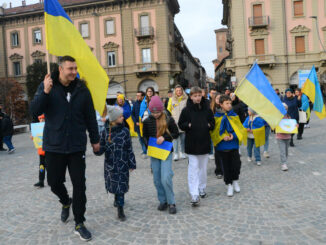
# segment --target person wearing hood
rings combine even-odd
[[[212,111],[211,111],[207,102],[202,96],[202,89],[196,86],[191,88],[190,94],[190,98],[188,98],[186,107],[182,111],[179,120],[178,125],[181,130],[185,131],[185,153],[187,153],[189,158],[188,171],[188,183],[192,206],[198,206],[201,198],[206,198],[206,192],[205,192],[207,181],[207,169],[208,157],[211,150],[211,145],[210,130],[214,129],[215,123],[214,117]]]
[[[169,100],[168,104],[167,109],[171,114],[176,123],[177,122],[178,122],[182,111],[186,106],[188,97],[184,91],[181,85],[177,85],[174,90],[172,97]],[[179,129],[179,137],[173,141],[174,155],[174,161],[176,161],[180,159],[185,159],[186,157],[184,153],[185,151],[185,132]]]
[[[1,127],[0,129],[2,133],[3,138],[3,142],[7,145],[9,154],[13,153],[15,150],[15,149],[12,143],[12,138],[14,131],[13,123],[11,118],[7,115],[3,113],[1,114],[0,115]]]
[[[299,97],[294,96],[292,89],[289,88],[285,90],[285,95],[283,101],[288,107],[288,114],[291,118],[296,120],[298,124],[299,120],[299,109],[301,106],[301,95],[297,96]],[[294,148],[294,144],[293,139],[294,134],[291,135],[290,146]]]

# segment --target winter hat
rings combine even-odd
[[[150,103],[149,104],[149,110],[152,112],[159,111],[163,111],[164,107],[162,102],[159,96],[153,96],[151,99]]]
[[[118,119],[123,113],[122,109],[120,107],[116,106],[109,106],[111,105],[107,106],[107,110],[109,121],[112,122]]]
[[[117,99],[121,99],[124,100],[124,95],[123,94],[119,94],[117,97]]]
[[[285,91],[285,93],[289,92],[293,93],[293,90],[291,88],[287,88]]]

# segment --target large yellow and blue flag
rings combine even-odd
[[[277,95],[269,82],[259,67],[256,62],[252,67],[248,73],[242,80],[236,89],[235,94],[246,104],[255,111],[274,129],[279,123],[286,113],[286,111],[280,99]]]
[[[321,119],[325,118],[326,116],[325,106],[320,86],[315,68],[315,66],[313,66],[307,79],[303,85],[301,91],[308,96],[310,100],[313,104],[313,109],[318,117]]]
[[[92,96],[95,109],[102,114],[104,110],[106,97],[109,83],[109,79],[105,71],[100,64],[74,25],[71,20],[57,0],[45,0],[44,2],[46,39],[47,50],[52,54],[58,56],[64,56],[68,55],[73,57],[76,61],[80,77],[85,80]]]
[[[148,143],[147,155],[161,160],[166,160],[171,152],[172,150],[173,145],[172,143],[168,141],[164,141],[163,143],[159,145],[156,143],[157,139],[153,137],[150,137]]]

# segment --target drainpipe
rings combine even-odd
[[[287,23],[286,6],[286,0],[283,0],[283,10],[284,26],[285,42],[285,49],[286,65],[286,79],[289,84],[289,64],[288,59],[289,61],[288,52],[288,36]]]
[[[123,65],[122,63],[123,69],[123,77],[124,83],[125,97],[127,97],[127,93],[126,80],[127,82],[125,71],[125,59],[124,55],[125,57],[124,46],[123,30],[123,26],[122,9],[122,4],[123,4],[121,0],[119,1],[120,11],[120,18],[121,28],[122,38],[121,36],[122,40],[122,48],[121,46],[122,52],[122,59]]]

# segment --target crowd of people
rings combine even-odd
[[[135,102],[131,103],[119,92],[116,105],[109,105],[101,112],[95,112],[90,94],[84,82],[77,77],[77,64],[71,56],[63,56],[59,64],[59,71],[47,75],[39,87],[31,104],[31,111],[34,116],[41,116],[40,121],[45,118],[43,141],[40,157],[40,166],[47,171],[47,180],[52,192],[58,197],[62,205],[61,222],[67,222],[71,205],[75,221],[75,233],[86,242],[93,237],[85,225],[86,195],[85,171],[86,165],[86,131],[88,131],[94,154],[99,156],[104,154],[104,179],[106,191],[114,195],[114,205],[117,209],[117,216],[120,221],[126,221],[124,210],[125,194],[129,189],[129,174],[136,169],[136,160],[132,145],[131,134],[138,137],[141,148],[141,156],[145,159],[150,157],[150,166],[157,195],[159,211],[167,210],[172,215],[177,213],[173,184],[173,161],[188,158],[188,186],[190,197],[190,202],[193,207],[199,207],[201,199],[206,198],[207,172],[208,159],[215,159],[215,173],[217,178],[225,180],[227,196],[231,197],[240,191],[239,179],[241,170],[240,145],[246,142],[248,162],[252,161],[252,150],[257,166],[262,166],[260,147],[264,147],[263,156],[268,158],[269,135],[271,128],[255,111],[247,107],[228,87],[221,93],[214,88],[208,92],[198,87],[191,87],[188,95],[182,86],[178,85],[168,93],[168,98],[161,98],[153,87],[148,87],[145,92],[138,90]],[[295,93],[288,88],[284,97],[280,95],[288,114],[284,117],[299,120],[299,110],[303,110],[300,91]],[[293,135],[277,133],[276,137],[279,145],[281,168],[284,171],[288,170],[287,163],[288,149],[289,145],[294,146]],[[166,143],[174,144],[166,158],[149,154],[149,147],[154,138],[155,146],[160,146]],[[69,172],[73,188],[72,198],[64,185],[67,167]],[[40,173],[39,182],[34,185],[43,188],[44,175]],[[297,139],[301,140],[304,126],[300,128]]]

